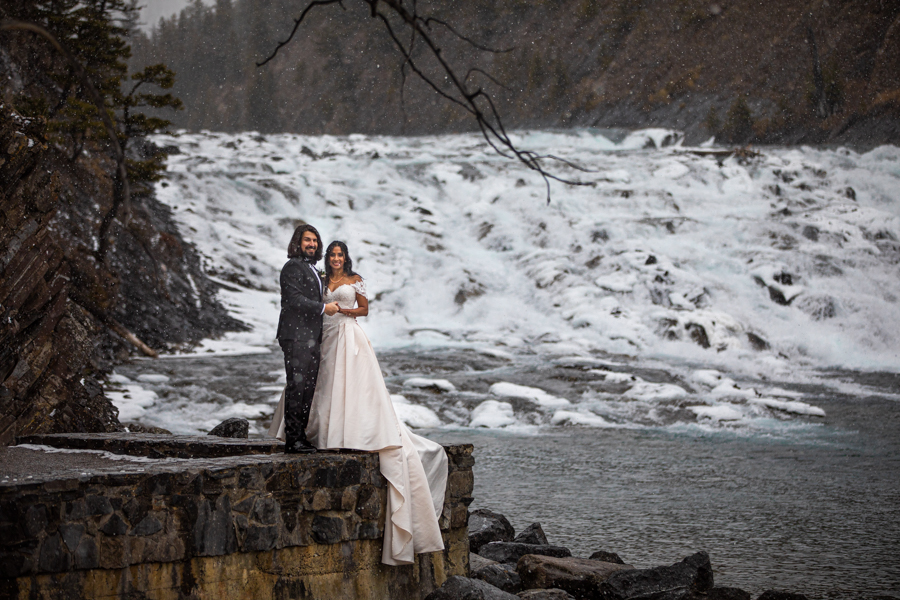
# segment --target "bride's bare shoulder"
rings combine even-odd
[[[354,284],[359,282],[362,281],[362,277],[358,274],[354,274],[351,278],[351,283],[355,283]]]

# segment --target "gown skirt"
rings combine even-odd
[[[388,483],[387,505],[382,562],[389,565],[412,564],[417,553],[442,551],[444,546],[438,522],[443,506],[448,474],[448,460],[442,445],[412,433],[397,417],[371,343],[355,319],[339,313],[324,320],[321,363],[307,431],[309,442],[321,449],[345,448],[379,452],[381,472]],[[283,392],[268,435],[284,440],[284,396]]]

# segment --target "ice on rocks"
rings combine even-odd
[[[492,395],[500,397],[519,398],[532,401],[543,407],[550,408],[555,408],[563,406],[567,406],[571,404],[569,400],[551,395],[541,389],[505,382],[499,382],[492,385],[489,390]]]
[[[456,387],[449,381],[445,379],[412,378],[411,378],[403,382],[403,387],[424,388],[432,388],[444,392],[452,392],[456,390]]]
[[[412,404],[403,396],[398,394],[390,396],[398,419],[405,423],[410,427],[415,428],[436,428],[441,427],[442,423],[440,419],[436,413],[428,407],[421,405]]]
[[[686,397],[688,393],[684,388],[673,384],[653,383],[639,380],[623,394],[627,397],[636,400],[655,402],[678,400]]]
[[[475,428],[479,427],[494,428],[498,428],[516,424],[517,423],[511,403],[492,400],[486,400],[480,404],[472,411],[469,426]]]
[[[736,421],[742,419],[744,416],[742,412],[733,406],[721,404],[713,406],[689,406],[687,408],[696,414],[698,418],[705,418],[715,422],[722,421]]]

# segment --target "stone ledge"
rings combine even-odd
[[[0,483],[0,588],[15,583],[21,591],[26,581],[60,582],[60,574],[86,573],[74,578],[86,583],[89,572],[144,569],[151,565],[175,564],[179,570],[197,559],[284,551],[292,548],[343,547],[352,553],[373,542],[379,549],[383,532],[386,484],[378,468],[378,453],[354,451],[322,452],[310,455],[286,455],[278,451],[280,443],[262,442],[275,453],[248,455],[246,449],[260,447],[256,440],[207,439],[202,436],[167,436],[132,434],[28,436],[20,441],[60,447],[96,450],[136,449],[141,457],[79,477],[54,478],[47,476],[31,480]],[[472,500],[472,445],[446,446],[450,474],[440,524],[449,548],[431,558],[429,572],[442,580],[450,574],[465,574],[468,567],[467,506]],[[151,448],[161,453],[206,452],[206,458],[146,458]],[[318,577],[317,573],[332,573],[328,564],[310,564],[306,574],[296,574],[297,581]],[[170,573],[170,567],[153,567]]]
[[[155,458],[211,458],[259,454],[271,454],[283,452],[283,442],[273,439],[236,439],[199,435],[193,436],[179,435],[127,433],[96,433],[92,434],[42,434],[17,437],[17,445],[26,444],[43,445],[59,448],[89,450],[102,450],[117,454]],[[329,453],[339,453],[347,451],[337,450]]]

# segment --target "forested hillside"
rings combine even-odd
[[[482,51],[460,39],[437,21],[430,22],[430,31],[460,75],[489,92],[509,127],[634,126],[665,125],[687,130],[693,141],[716,134],[722,142],[832,142],[864,145],[900,140],[900,3],[877,0],[838,2],[778,0],[739,0],[716,2],[696,0],[471,0],[465,3],[432,0],[416,4],[419,12],[451,24],[454,31],[495,52]],[[187,108],[173,119],[178,127],[231,131],[416,134],[472,129],[474,125],[463,111],[442,99],[413,76],[378,20],[369,17],[367,4],[351,1],[314,9],[293,39],[266,68],[255,67],[290,31],[307,0],[218,0],[210,7],[196,1],[175,18],[158,23],[149,37],[136,41],[133,66],[166,61],[180,76],[175,89]],[[423,57],[421,45],[413,55]]]

